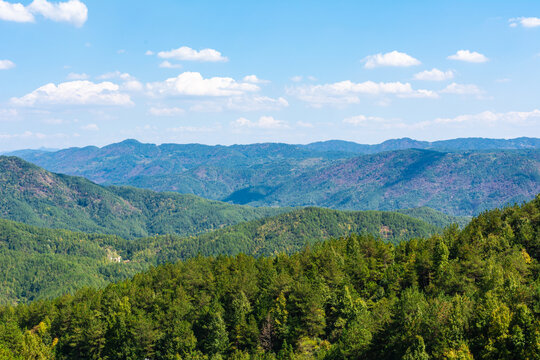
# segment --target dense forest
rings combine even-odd
[[[86,289],[51,300],[35,301],[29,304],[0,308],[0,359],[7,359],[397,359],[540,359],[540,285],[539,272],[540,232],[540,196],[532,201],[522,205],[482,213],[462,230],[452,225],[444,233],[394,244],[369,235],[353,235],[308,246],[298,253],[256,258],[241,254],[234,256],[200,257],[152,268],[132,279],[109,285],[103,289]]]
[[[417,237],[426,236],[442,231],[437,227],[418,219],[397,213],[372,211],[362,212],[343,212],[326,209],[309,208],[296,210],[282,215],[244,223],[196,236],[184,237],[177,235],[167,235],[135,239],[125,239],[117,236],[81,233],[64,230],[39,228],[6,220],[0,220],[0,304],[24,302],[45,298],[53,298],[86,286],[103,287],[108,283],[125,279],[154,265],[183,260],[201,255],[234,255],[242,253],[256,256],[298,252],[307,244],[311,244],[333,237],[345,236],[354,233],[379,235],[387,241],[395,243]],[[438,218],[447,219],[442,213]],[[435,217],[429,219],[438,222]]]

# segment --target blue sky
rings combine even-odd
[[[340,139],[376,144],[389,138],[410,137],[426,141],[471,136],[505,138],[540,135],[540,2],[536,1],[234,1],[135,1],[73,0],[61,2],[0,0],[0,151],[25,148],[103,145],[129,138],[155,143],[163,142],[221,144],[267,142],[306,143],[319,140]]]

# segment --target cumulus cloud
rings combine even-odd
[[[268,83],[271,81],[260,79],[255,75],[248,75],[244,77],[243,80],[245,82],[256,84],[263,84]]]
[[[0,60],[0,70],[5,70],[10,69],[14,67],[15,67],[15,63],[9,60]]]
[[[78,0],[71,0],[64,2],[53,3],[45,0],[35,0],[26,7],[20,3],[11,3],[0,0],[0,20],[19,22],[34,22],[36,13],[48,19],[58,22],[65,22],[70,23],[78,27],[82,26],[87,20],[88,14],[88,10],[85,4]]]
[[[120,90],[131,92],[142,91],[144,88],[143,84],[138,81],[135,77],[128,73],[123,73],[119,71],[112,72],[106,73],[97,77],[98,79],[103,80],[118,79],[124,81],[120,85]]]
[[[168,107],[170,108],[164,107],[151,107],[149,111],[150,114],[156,116],[172,116],[179,115],[183,114],[186,111],[182,109],[177,107]]]
[[[84,80],[89,79],[89,75],[85,73],[72,73],[74,72],[67,74],[67,79],[70,80]]]
[[[271,116],[261,116],[258,121],[252,121],[243,117],[239,118],[232,123],[234,127],[241,128],[250,128],[271,129],[279,129],[288,128],[288,126],[283,120],[278,120]]]
[[[164,51],[158,52],[157,56],[164,59],[170,59],[190,61],[211,62],[223,62],[228,61],[227,57],[222,56],[222,55],[219,51],[212,49],[203,49],[198,51],[186,46],[182,46],[182,47],[168,51]]]
[[[418,73],[414,75],[414,79],[418,80],[429,81],[442,81],[446,80],[451,79],[454,77],[454,73],[452,70],[444,71],[439,70],[439,69],[434,68],[431,70],[426,70]]]
[[[372,69],[378,67],[388,66],[393,67],[406,67],[413,66],[421,64],[421,62],[408,54],[396,51],[392,51],[384,54],[381,53],[373,55],[368,56],[363,59],[364,67],[368,69]]]
[[[10,3],[6,1],[0,0],[0,20],[10,21],[17,22],[34,22],[34,17],[30,11],[26,7],[20,3]]]
[[[159,65],[160,68],[166,68],[173,69],[182,68],[182,65],[180,64],[174,64],[169,62],[169,61],[166,60],[162,62]]]
[[[120,87],[116,84],[109,82],[94,83],[90,81],[82,81],[80,80],[61,83],[57,85],[50,83],[38,88],[32,92],[19,98],[12,98],[11,103],[18,106],[32,107],[40,105],[111,105],[122,106],[133,105],[130,96],[119,91]]]
[[[473,84],[459,84],[454,82],[441,91],[443,93],[462,95],[473,95],[480,96],[484,94],[484,91],[483,91],[477,86]]]
[[[145,55],[149,56],[154,55],[154,52],[150,50],[147,50],[145,53]]]
[[[70,23],[80,28],[87,20],[88,14],[88,10],[85,4],[78,0],[70,0],[66,2],[52,3],[45,0],[35,0],[27,7],[31,12],[39,14],[48,19],[59,22],[65,22]]]
[[[199,72],[184,72],[176,77],[170,78],[162,82],[158,82],[148,83],[146,86],[150,94],[154,96],[234,96],[242,95],[249,92],[254,92],[260,89],[257,85],[244,82],[240,82],[228,77],[220,77],[204,78]]]
[[[510,25],[512,27],[516,27],[519,25],[528,28],[540,27],[540,18],[536,17],[517,17],[519,18],[515,18],[509,19]]]
[[[288,89],[288,93],[295,96],[304,101],[310,103],[314,106],[320,106],[326,104],[351,104],[360,102],[360,95],[393,95],[404,98],[438,98],[437,93],[430,90],[421,89],[417,90],[413,89],[410,83],[394,82],[378,82],[368,81],[359,83],[355,83],[349,80],[334,83],[308,86],[304,86]]]
[[[468,50],[459,50],[455,54],[448,56],[448,59],[467,62],[474,63],[483,63],[489,61],[489,59],[484,55],[480,53],[476,52],[472,52]]]

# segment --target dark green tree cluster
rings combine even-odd
[[[186,261],[156,267],[131,279],[98,290],[86,289],[56,299],[0,308],[0,359],[360,359],[538,359],[540,355],[540,287],[538,254],[540,245],[540,196],[528,204],[482,213],[461,232],[455,225],[441,234],[393,245],[368,235],[346,237],[309,246],[297,254],[255,258],[245,255],[194,258]]]
[[[102,287],[108,283],[125,279],[151,266],[198,256],[231,255],[242,253],[257,256],[266,256],[281,253],[291,253],[299,251],[307,244],[311,244],[333,237],[345,236],[354,233],[383,234],[385,240],[396,243],[403,240],[438,233],[440,229],[424,222],[398,213],[386,212],[344,212],[325,209],[310,208],[297,210],[278,216],[236,225],[220,230],[188,238],[175,235],[170,235],[129,240],[110,235],[78,233],[65,230],[45,229],[6,220],[0,220],[0,304],[30,301],[43,298],[53,298],[79,289],[85,286]]]

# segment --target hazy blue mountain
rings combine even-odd
[[[331,141],[302,145],[271,143],[224,146],[211,146],[196,144],[143,144],[135,140],[128,140],[103,147],[70,148],[55,152],[30,152],[20,154],[26,159],[51,171],[86,177],[100,184],[128,185],[160,191],[170,191],[195,194],[206,198],[240,204],[283,206],[288,205],[324,206],[340,209],[375,209],[394,210],[398,208],[428,206],[450,214],[473,215],[479,211],[510,202],[530,200],[538,189],[538,151],[540,140],[533,138],[520,138],[511,140],[472,138],[427,142],[404,138],[385,141],[377,145],[365,145],[341,141]],[[347,178],[346,172],[353,168],[355,173]],[[372,169],[384,170],[375,173]]]

